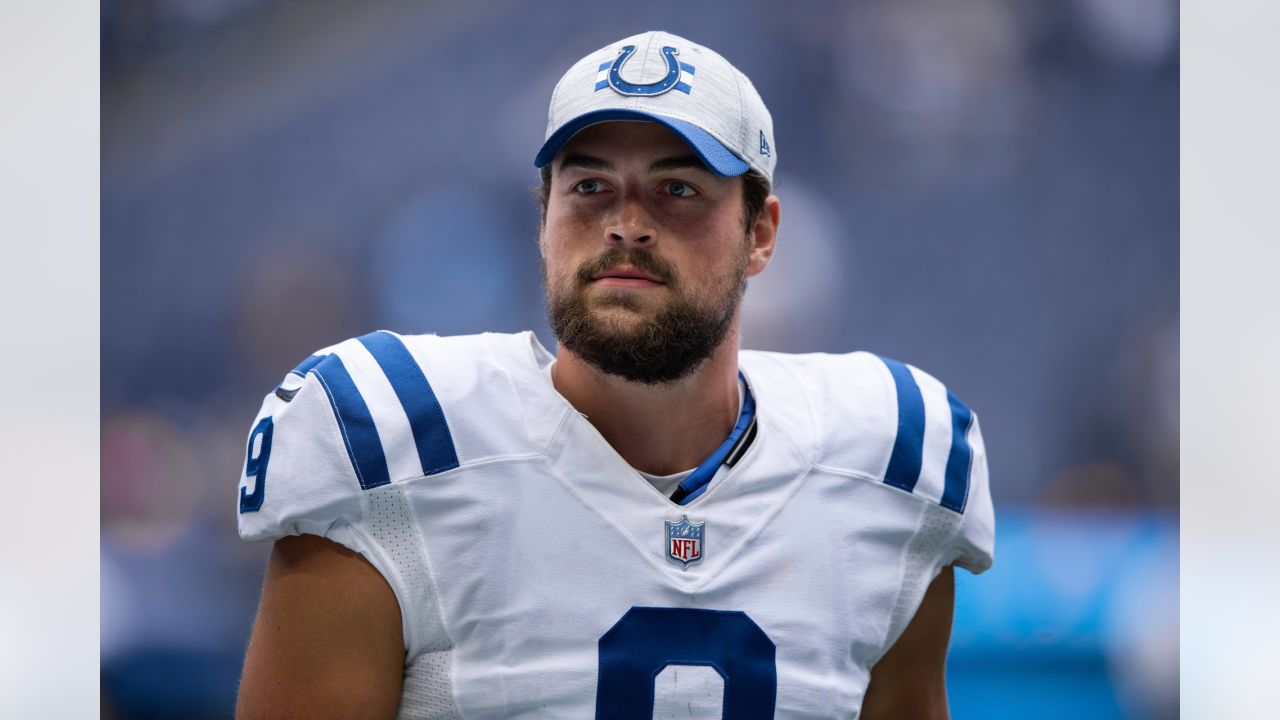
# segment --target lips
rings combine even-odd
[[[661,288],[678,288],[678,274],[669,262],[648,252],[615,246],[580,267],[576,274],[578,283],[583,287],[590,286],[629,290],[653,290]]]
[[[657,284],[663,284],[661,280],[655,276],[644,272],[636,268],[627,266],[618,266],[595,274],[591,277],[593,281],[613,280],[624,281],[640,281]]]

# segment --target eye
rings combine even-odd
[[[602,191],[604,187],[603,183],[599,180],[588,179],[576,183],[574,187],[575,192],[585,195],[590,194],[594,194]]]
[[[667,193],[673,196],[683,198],[693,197],[699,193],[690,184],[680,181],[669,181],[665,187]]]

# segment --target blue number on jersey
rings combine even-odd
[[[630,609],[599,641],[599,671],[595,718],[615,720],[651,720],[655,701],[655,679],[666,665],[711,666],[724,680],[723,717],[745,720],[773,719],[776,694],[776,647],[768,636],[744,612],[683,608],[636,607]]]
[[[243,486],[240,490],[240,513],[259,511],[265,499],[265,483],[273,431],[273,419],[269,416],[263,418],[254,428],[248,440],[245,477],[255,477],[253,493],[249,493]],[[262,439],[258,452],[254,455],[255,442],[260,435]]]

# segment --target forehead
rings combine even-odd
[[[640,121],[610,121],[589,126],[578,133],[566,143],[557,158],[557,163],[567,155],[587,155],[606,160],[614,164],[621,165],[631,161],[646,164],[657,159],[687,155],[697,157],[692,149],[677,135],[668,129],[656,123]]]

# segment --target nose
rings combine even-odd
[[[614,221],[606,229],[606,239],[609,244],[630,245],[641,247],[647,247],[652,245],[656,239],[656,234],[648,215],[639,198],[629,197],[623,200],[617,216]]]

